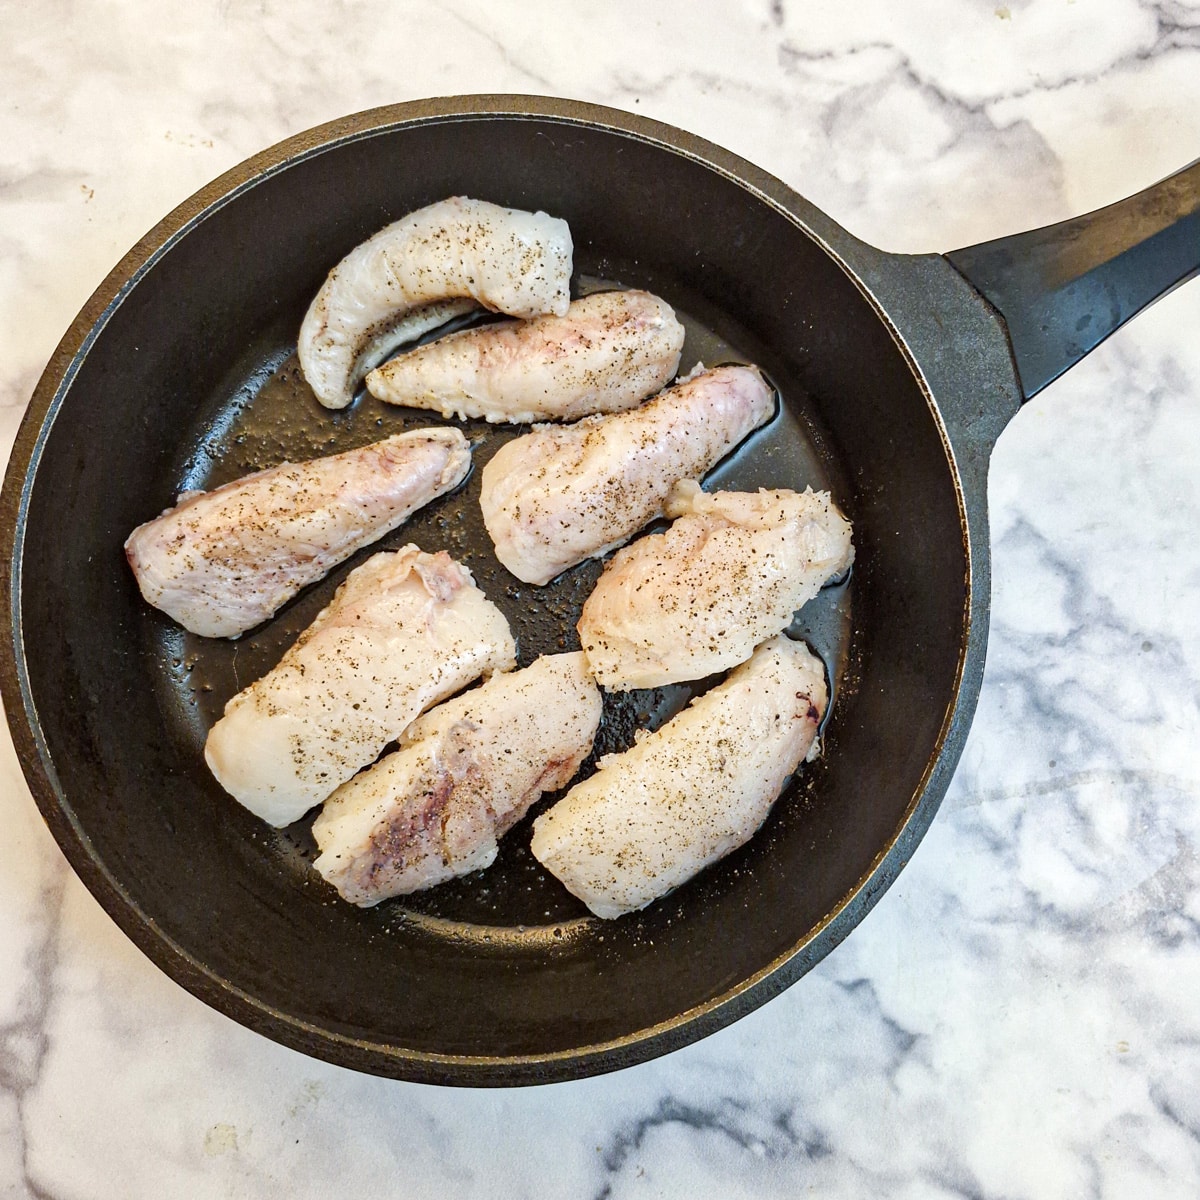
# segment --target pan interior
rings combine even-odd
[[[693,1018],[723,1001],[729,1016],[791,980],[821,951],[809,942],[903,829],[953,699],[967,574],[953,480],[930,407],[888,330],[844,270],[789,218],[700,161],[612,131],[539,120],[487,118],[392,128],[301,159],[260,181],[192,227],[126,294],[79,365],[36,463],[24,531],[20,606],[26,671],[64,815],[80,833],[71,860],[117,918],[162,965],[237,1018],[322,1056],[383,1073],[471,1082],[473,1066],[566,1055],[550,1074],[582,1074],[589,1051],[617,1046],[617,1061],[634,1061],[713,1026]],[[300,317],[327,270],[358,241],[413,208],[459,192],[566,217],[576,242],[577,291],[613,283],[650,288],[674,304],[689,329],[683,362],[757,361],[781,394],[778,416],[711,475],[708,487],[828,487],[854,523],[858,559],[851,579],[822,592],[792,627],[824,657],[836,686],[823,760],[802,771],[751,844],[650,910],[613,923],[595,920],[530,857],[528,819],[509,836],[491,870],[367,911],[343,904],[311,870],[310,820],[276,832],[241,810],[206,773],[201,745],[227,698],[271,666],[367,553],[412,542],[458,556],[511,621],[522,661],[577,646],[574,621],[601,564],[580,566],[543,590],[521,584],[496,564],[478,512],[479,469],[514,430],[466,422],[475,450],[472,478],[235,643],[195,638],[143,604],[122,557],[123,538],[189,488],[207,488],[271,463],[337,451],[440,419],[362,398],[342,414],[322,410],[303,383],[293,354]],[[609,698],[594,759],[675,713],[704,683]],[[424,1055],[463,1057],[461,1067],[414,1065]],[[201,967],[210,986],[182,967],[168,942]]]

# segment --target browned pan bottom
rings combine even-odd
[[[580,648],[575,623],[604,563],[583,563],[542,588],[520,582],[497,562],[480,514],[480,470],[500,445],[524,430],[476,421],[456,422],[473,443],[473,471],[464,486],[421,510],[401,528],[347,562],[264,625],[235,641],[198,637],[147,608],[144,634],[147,653],[162,669],[150,672],[161,688],[160,704],[172,734],[202,764],[204,739],[231,696],[267,671],[327,602],[346,573],[372,553],[413,542],[428,552],[445,550],[469,567],[482,590],[504,611],[516,638],[521,667],[541,655]],[[296,331],[284,327],[258,342],[204,405],[161,486],[164,505],[179,491],[210,488],[285,460],[299,461],[351,448],[407,429],[445,423],[438,414],[384,404],[363,391],[351,408],[336,412],[320,407],[304,380],[293,350]],[[588,273],[576,277],[576,295],[615,285],[652,288],[674,305],[687,331],[680,373],[697,363],[754,362],[765,369],[781,394],[776,416],[707,476],[707,489],[812,488],[842,495],[846,489],[818,419],[798,382],[727,313],[719,312],[668,279],[646,277],[631,266],[617,272],[606,262],[607,279]],[[539,865],[528,850],[532,818],[554,801],[550,796],[506,837],[493,867],[414,895],[388,901],[367,918],[383,929],[417,927],[431,939],[533,948],[550,940],[603,941],[606,927]],[[593,751],[577,777],[591,775],[598,757],[631,746],[635,729],[656,729],[714,681],[698,682],[606,695],[602,722]],[[310,831],[313,813],[280,832],[248,817],[232,799],[210,788],[211,820],[237,822],[273,871],[293,875],[297,885],[323,887],[310,865],[317,852]],[[798,615],[790,630],[822,656],[837,696],[851,657],[851,582],[846,578],[826,588]],[[783,793],[782,808],[803,804],[806,767]],[[702,881],[666,902],[681,906],[704,903]],[[743,856],[734,855],[718,871],[738,871]],[[327,887],[331,903],[345,904]],[[772,837],[771,821],[761,838]]]

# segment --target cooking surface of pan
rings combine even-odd
[[[730,169],[734,159],[635,119],[553,101],[526,105],[415,105],[364,116],[281,146],[214,184],[149,235],[99,290],[49,365],[19,439],[4,495],[14,639],[2,673],[14,737],[42,811],[76,869],[124,930],[178,981],[238,1020],[295,1047],[366,1071],[450,1083],[525,1083],[592,1073],[651,1057],[716,1029],[792,983],[851,929],[898,870],[932,816],[956,756],[955,723],[970,713],[972,616],[987,563],[970,558],[981,495],[964,490],[945,422],[904,334],[827,240],[828,227],[798,199],[791,210]],[[331,265],[389,219],[453,193],[564,216],[576,241],[577,289],[614,281],[659,292],[687,319],[684,361],[755,360],[779,388],[778,416],[715,472],[709,486],[828,486],[854,524],[857,559],[851,579],[824,591],[792,628],[824,656],[837,687],[822,760],[801,770],[756,840],[646,912],[613,923],[594,920],[528,854],[528,821],[509,837],[494,868],[419,896],[360,911],[340,901],[312,871],[308,822],[275,832],[241,810],[208,775],[199,750],[225,699],[270,667],[362,554],[236,643],[190,636],[142,602],[120,551],[125,536],[189,487],[209,487],[273,462],[331,452],[439,419],[361,399],[343,414],[320,409],[300,378],[293,353],[301,315]],[[381,543],[450,550],[510,618],[523,661],[574,645],[574,618],[600,566],[581,566],[543,590],[520,584],[495,564],[477,512],[478,470],[511,429],[465,424],[476,447],[473,477]],[[628,744],[635,726],[658,724],[687,701],[691,687],[609,698],[597,752]]]
[[[476,421],[454,423],[466,431],[473,447],[473,474],[457,492],[424,508],[390,536],[368,548],[259,629],[235,641],[201,637],[154,613],[144,622],[163,714],[176,722],[174,736],[194,742],[192,754],[199,761],[205,738],[231,696],[265,673],[326,604],[347,572],[374,552],[413,542],[427,550],[444,549],[470,568],[478,584],[502,609],[518,641],[519,665],[526,666],[539,656],[580,648],[575,627],[582,604],[603,569],[599,560],[580,565],[543,588],[519,582],[497,563],[479,510],[480,471],[499,446],[525,429]],[[295,330],[287,326],[229,381],[202,410],[193,433],[180,447],[184,462],[164,492],[211,488],[284,460],[300,461],[441,421],[430,412],[389,406],[362,392],[352,409],[332,413],[316,404],[291,347]],[[528,854],[528,820],[522,832],[503,839],[500,866],[388,905],[389,922],[417,923],[437,936],[540,944],[603,927]],[[712,488],[802,487],[846,492],[804,395],[795,384],[786,386],[775,417],[708,475]],[[635,729],[657,728],[708,686],[699,682],[607,695],[605,715],[585,775],[601,755],[631,746]],[[798,615],[789,631],[821,655],[836,693],[850,660],[851,588],[848,577],[827,588]],[[684,375],[698,362],[754,361],[766,369],[771,353],[718,314],[723,333],[688,315],[680,300],[675,308],[687,331],[687,355],[679,369]],[[315,853],[308,817],[274,840],[276,852],[305,879]],[[622,284],[581,274],[576,289],[581,294]],[[214,820],[241,810],[219,794],[214,800]]]

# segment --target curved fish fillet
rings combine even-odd
[[[495,675],[480,687],[441,704],[413,722],[400,738],[401,748],[343,785],[327,800],[312,829],[321,853],[313,866],[346,899],[362,907],[428,887],[493,863],[499,838],[520,819],[543,793],[565,786],[590,751],[601,715],[601,697],[580,652],[541,657],[525,670]]]
[[[192,632],[208,637],[235,637],[272,616],[288,600],[358,550],[398,527],[416,510],[458,485],[470,471],[471,451],[466,437],[456,429],[440,428],[403,433],[360,448],[298,464],[284,463],[207,492],[186,493],[175,507],[134,530],[125,543],[126,555],[144,598]]]
[[[524,582],[544,584],[566,568],[615,548],[664,511],[664,505],[674,483],[703,474],[774,413],[774,394],[756,367],[727,366],[695,374],[630,412],[589,418],[574,425],[540,427],[503,445],[483,469],[480,505],[500,562]]]
[[[410,340],[475,304],[522,318],[567,311],[572,263],[572,241],[566,222],[541,212],[530,213],[464,197],[453,197],[416,211],[391,224],[354,249],[331,272],[306,313],[298,339],[298,353],[305,377],[322,405],[338,409],[350,404],[360,376],[403,340]]]
[[[390,361],[367,375],[366,384],[372,395],[386,402],[435,410],[447,417],[485,418],[489,421],[521,423],[551,419],[575,420],[593,413],[627,410],[664,386],[676,373],[685,333],[669,304],[648,292],[632,290],[591,294],[572,303],[564,316],[542,316],[527,322],[509,322],[453,333]]]
[[[595,677],[609,690],[656,687],[668,683],[702,678],[745,661],[762,641],[786,628],[797,609],[817,594],[823,583],[847,569],[853,558],[850,526],[826,493],[778,491],[704,493],[693,480],[678,484],[667,503],[667,515],[677,518],[666,532],[649,536],[616,552],[583,608],[577,629]]]
[[[470,572],[444,552],[428,555],[411,544],[398,551],[377,553],[349,574],[332,600],[269,673],[231,699],[207,738],[205,758],[217,781],[244,806],[276,827],[296,820],[368,764],[425,709],[456,692],[481,675],[513,668],[516,648],[505,618],[474,584]]]
[[[535,856],[600,918],[612,918],[645,907],[746,842],[763,823],[789,775],[812,748],[827,696],[822,664],[806,647],[781,635],[764,644],[722,684],[694,700],[688,708],[625,753],[604,757],[596,774],[572,788],[562,800],[535,821],[531,847]]]

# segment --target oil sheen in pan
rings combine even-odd
[[[202,772],[204,739],[231,696],[268,670],[329,600],[346,573],[372,553],[413,542],[429,552],[444,549],[471,569],[479,586],[505,612],[517,641],[520,666],[542,654],[578,649],[575,621],[604,564],[584,563],[541,588],[519,582],[495,561],[479,508],[480,470],[494,452],[521,429],[470,420],[460,424],[473,444],[473,471],[463,486],[417,513],[401,529],[361,552],[291,602],[274,619],[234,642],[196,637],[147,609],[147,653],[161,661],[159,702],[172,735],[187,744]],[[402,430],[443,423],[439,415],[385,405],[364,394],[346,411],[321,409],[304,382],[294,351],[294,321],[259,336],[184,437],[170,489],[209,488],[288,459],[302,460],[363,444]],[[776,416],[706,477],[706,488],[812,487],[831,490],[842,501],[850,492],[803,392],[782,363],[722,312],[631,265],[604,263],[600,274],[578,278],[577,295],[613,286],[609,279],[655,290],[673,304],[687,332],[680,370],[732,361],[758,362],[776,385],[782,398]],[[556,799],[551,795],[503,840],[493,867],[363,913],[381,931],[397,927],[505,953],[523,949],[537,954],[565,947],[597,923],[529,853],[530,819]],[[825,661],[836,697],[853,680],[852,577],[827,586],[799,615],[788,633],[804,639]],[[595,746],[580,775],[591,774],[599,756],[629,747],[638,728],[655,729],[715,680],[608,695]],[[330,902],[341,903],[312,870],[311,815],[283,830],[271,830],[243,810],[212,781],[212,820],[241,822],[254,852],[269,855],[298,888],[327,891]],[[772,838],[772,827],[819,790],[820,762],[806,766],[786,789],[758,839]],[[721,878],[739,870],[739,851],[664,902],[684,906],[722,889]]]

